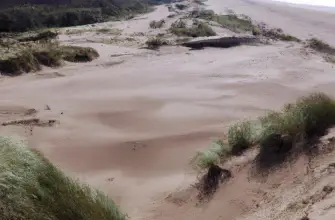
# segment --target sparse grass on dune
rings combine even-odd
[[[267,29],[265,28],[261,29],[257,28],[259,29],[254,29],[254,34],[255,32],[255,31],[260,30],[260,34],[261,34],[266,37],[276,40],[286,41],[290,41],[301,42],[301,40],[296,37],[293,36],[288,34],[285,34],[282,29],[277,28]]]
[[[165,23],[165,21],[166,20],[162,19],[158,21],[156,21],[154,20],[149,23],[150,28],[154,29],[158,29],[163,27]]]
[[[147,48],[150,49],[155,50],[162,46],[167,45],[168,45],[168,42],[164,39],[161,37],[158,36],[150,38],[146,41]]]
[[[57,67],[61,65],[63,60],[74,62],[86,62],[91,61],[99,56],[98,52],[92,48],[71,46],[59,46],[58,41],[27,42],[19,42],[14,40],[13,42],[10,41],[6,42],[4,41],[0,42],[0,53],[2,54],[0,57],[0,70],[1,74],[6,75],[18,75],[22,73],[36,71],[41,69],[42,65],[50,67]]]
[[[312,38],[307,41],[308,46],[313,49],[319,52],[335,55],[335,48],[334,48],[327,43],[321,40],[316,38]]]
[[[220,15],[216,14],[213,10],[205,10],[194,10],[190,13],[190,17],[202,19],[216,22],[223,27],[237,33],[242,33],[249,32],[256,36],[262,36],[276,40],[289,41],[293,41],[300,42],[301,40],[296,37],[292,36],[293,35],[286,34],[280,29],[263,27],[259,25],[254,24],[250,17],[243,15],[236,15],[233,11],[229,13],[224,15]]]
[[[95,59],[100,56],[99,55],[98,52],[94,49],[89,47],[69,46],[62,46],[58,49],[60,49],[62,55],[62,59],[63,59],[70,62],[87,62],[91,61]]]
[[[229,144],[222,142],[224,141],[218,140],[214,140],[210,145],[208,149],[201,151],[200,150],[192,160],[193,165],[195,165],[195,168],[200,169],[207,168],[214,164],[218,164],[223,161],[221,160],[225,158],[226,158],[230,155],[232,150]]]
[[[254,27],[251,20],[241,18],[234,14],[229,14],[227,15],[218,15],[214,16],[212,20],[215,21],[224,27],[231,30],[231,31],[238,32],[243,32],[252,31]]]
[[[324,135],[330,127],[335,126],[335,101],[323,93],[314,93],[307,96],[299,98],[295,103],[285,105],[282,111],[277,112],[275,111],[269,113],[255,121],[246,121],[235,124],[230,127],[228,133],[228,145],[220,141],[215,143],[221,143],[220,147],[212,148],[219,145],[214,145],[197,155],[197,159],[192,161],[198,167],[206,168],[212,163],[216,164],[230,156],[234,155],[238,155],[247,149],[254,146],[261,146],[262,157],[271,157],[270,153],[275,154],[285,153],[291,149],[290,144],[294,147],[294,143],[300,143]],[[272,150],[264,149],[269,147],[273,148]],[[275,142],[279,146],[272,146]],[[268,143],[273,143],[270,147]]]
[[[252,123],[249,121],[242,121],[244,122],[237,123],[231,126],[228,131],[228,142],[231,147],[232,154],[234,155],[238,155],[251,146],[255,144],[253,138],[253,133],[252,135],[253,130]]]
[[[175,25],[175,23],[171,25],[170,32],[178,36],[197,37],[216,36],[216,32],[207,24],[203,22],[195,20],[192,25],[191,27],[187,27],[187,25],[182,21],[178,21]]]
[[[322,53],[324,58],[326,62],[333,63],[335,63],[335,48],[330,45],[327,43],[321,40],[316,38],[312,38],[312,39],[307,40],[307,46],[318,52]]]
[[[115,203],[100,192],[92,189],[88,185],[83,185],[67,177],[38,152],[32,151],[25,147],[21,141],[15,141],[9,138],[0,137],[0,191],[1,195],[0,202],[0,219],[9,220],[72,220],[76,219],[87,220],[99,219],[100,220],[125,220],[125,215],[121,213]]]
[[[277,133],[285,135],[290,135],[295,139],[300,140],[307,139],[316,136],[323,135],[329,127],[335,124],[335,102],[331,98],[326,95],[322,93],[315,93],[308,96],[299,98],[296,102],[297,103],[286,105],[281,112],[272,112],[261,118],[260,119],[262,123],[263,131],[263,137],[271,133]]]

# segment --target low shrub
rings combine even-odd
[[[262,168],[268,168],[276,164],[283,162],[291,152],[291,149],[298,146],[304,146],[303,150],[308,150],[311,148],[304,148],[312,145],[303,145],[309,141],[319,137],[325,134],[329,128],[335,125],[335,101],[323,93],[314,93],[300,98],[294,103],[285,105],[282,111],[276,112],[277,111],[270,112],[263,117],[259,117],[257,121],[245,121],[234,124],[229,128],[228,135],[228,145],[221,141],[211,145],[209,149],[198,153],[194,160],[191,160],[196,164],[198,168],[207,168],[211,165],[220,163],[224,159],[232,155],[238,155],[247,149],[253,146],[259,146],[260,150],[257,159]]]
[[[89,186],[80,184],[66,176],[37,151],[33,151],[24,146],[23,142],[3,137],[0,137],[0,189],[1,197],[0,202],[1,206],[0,219],[15,220],[21,219],[28,220],[71,220],[75,219],[90,220],[94,219],[107,220],[125,220],[125,215],[121,213],[116,204],[106,196],[99,191],[93,190]]]
[[[171,26],[170,31],[172,33],[178,36],[198,37],[215,36],[216,36],[216,33],[210,26],[203,22],[199,22],[197,21],[196,23],[195,21],[191,27],[177,27]]]
[[[10,75],[12,76],[21,74],[23,72],[27,72],[36,71],[41,69],[41,65],[40,64],[36,58],[32,53],[32,51],[28,49],[25,49],[20,52],[20,54],[14,55],[10,57],[6,57],[2,59],[0,59],[0,73],[6,75]]]
[[[158,21],[154,21],[156,20],[150,22],[149,24],[150,28],[154,29],[158,29],[163,27],[165,23],[165,21],[166,20],[162,19]]]
[[[63,59],[70,62],[89,62],[99,57],[99,56],[98,52],[94,49],[89,47],[69,46],[61,46],[60,49],[62,55],[62,59]]]
[[[152,38],[151,38],[146,41],[146,44],[148,49],[152,49],[155,50],[164,45],[168,45],[168,42],[162,38],[157,36]]]
[[[228,142],[231,147],[232,153],[234,155],[238,155],[242,153],[242,152],[250,147],[254,144],[253,140],[252,129],[252,123],[248,121],[244,121],[244,122],[237,123],[233,125],[229,128],[228,135]]]
[[[217,165],[230,155],[231,155],[231,147],[227,144],[220,140],[217,140],[212,142],[208,149],[201,151],[200,150],[192,160],[192,163],[196,169],[201,169],[208,168],[213,165]]]
[[[39,32],[29,32],[19,36],[16,39],[20,42],[37,41],[49,41],[57,38],[58,34],[58,33],[53,31],[47,30]]]
[[[50,67],[56,67],[61,65],[63,60],[66,60],[72,62],[86,62],[91,61],[99,56],[96,50],[92,48],[69,46],[59,46],[57,42],[50,41],[46,42],[25,42],[21,43],[16,41],[15,44],[9,44],[2,41],[2,45],[0,47],[0,52],[3,54],[0,58],[0,70],[1,74],[6,75],[13,76],[29,72],[36,71],[40,70],[42,65]]]
[[[295,140],[299,141],[321,135],[325,133],[328,128],[335,124],[335,102],[331,98],[326,95],[322,93],[314,93],[308,96],[299,98],[294,104],[286,105],[282,112],[272,112],[265,116],[260,119],[262,123],[263,128],[263,136],[266,136],[272,133],[278,133],[284,135],[288,135],[292,136]]]

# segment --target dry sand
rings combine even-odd
[[[138,37],[135,44],[128,44],[123,41],[115,44],[91,43],[104,35],[88,32],[61,36],[62,42],[95,47],[102,57],[88,64],[69,64],[59,69],[45,69],[41,72],[13,78],[0,78],[0,120],[3,121],[27,117],[27,110],[33,108],[39,111],[33,116],[46,120],[58,120],[54,127],[26,126],[12,126],[0,127],[0,134],[17,134],[27,138],[29,145],[40,150],[53,162],[69,174],[105,191],[113,198],[132,219],[174,219],[294,219],[305,209],[299,208],[287,211],[287,207],[309,193],[314,193],[327,182],[333,181],[329,176],[311,185],[305,173],[306,162],[303,158],[294,165],[277,173],[273,178],[266,180],[250,179],[247,162],[245,168],[234,168],[234,178],[220,189],[212,201],[196,208],[192,190],[182,190],[194,182],[195,176],[188,163],[197,150],[207,147],[213,137],[222,137],[229,123],[263,114],[267,110],[281,108],[283,104],[314,91],[324,92],[335,98],[335,77],[334,64],[326,63],[320,55],[311,53],[298,44],[277,42],[271,45],[257,46],[245,46],[228,49],[209,49],[194,51],[179,47],[168,47],[156,52],[138,48],[146,37]],[[285,4],[267,3],[245,0],[209,0],[206,4],[220,14],[228,8],[247,15],[258,21],[262,21],[302,38],[307,38],[312,34],[335,45],[334,13],[292,7]],[[156,11],[128,21],[97,24],[96,27],[111,27],[125,30],[119,37],[139,36],[142,31],[147,35],[154,35],[157,31],[148,29],[150,20],[165,18],[170,14],[165,6],[159,6]],[[329,220],[335,201],[327,199],[313,205],[308,210],[312,219]],[[330,161],[316,159],[316,168]],[[51,108],[46,110],[46,104]]]

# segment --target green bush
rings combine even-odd
[[[83,185],[67,177],[38,152],[32,151],[25,147],[21,141],[14,141],[8,138],[0,137],[0,194],[2,195],[0,199],[0,218],[5,220],[72,220],[76,219],[87,220],[97,219],[102,220],[125,220],[125,215],[121,213],[115,203],[100,192],[92,189],[88,185]]]

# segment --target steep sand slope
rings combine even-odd
[[[76,37],[69,38],[62,36],[65,42],[95,47],[101,55],[99,59],[87,64],[70,64],[60,69],[46,69],[42,72],[14,78],[1,78],[0,121],[24,117],[26,110],[30,108],[37,109],[36,117],[43,119],[55,119],[60,122],[54,127],[10,126],[0,128],[1,134],[11,134],[16,133],[27,137],[29,144],[39,149],[56,164],[70,174],[104,190],[122,206],[132,219],[221,219],[236,219],[245,213],[241,208],[245,207],[249,211],[255,202],[263,199],[262,193],[257,193],[261,185],[256,181],[247,184],[247,169],[241,171],[232,182],[232,187],[222,188],[217,197],[206,206],[197,209],[192,202],[177,208],[164,200],[179,187],[185,187],[194,181],[195,176],[190,169],[188,162],[198,149],[206,147],[212,137],[221,137],[230,122],[263,114],[266,109],[278,109],[285,103],[313,91],[321,91],[335,97],[335,83],[334,66],[324,61],[319,55],[310,53],[297,44],[279,42],[272,45],[258,46],[245,46],[229,49],[207,49],[199,51],[189,51],[185,48],[175,47],[162,48],[159,52],[117,45],[84,42]],[[228,1],[210,0],[208,4],[218,10],[225,7],[254,16],[256,20],[264,21],[299,36],[308,37],[309,32],[332,42],[334,36],[333,23],[335,15],[319,12],[307,12],[303,9],[261,4],[247,1]],[[115,24],[116,27],[126,26],[130,34],[133,27],[135,32],[147,32],[150,20],[164,18],[169,14],[165,6],[160,6],[155,12],[130,21]],[[49,105],[51,110],[45,110],[45,105]],[[98,25],[114,25],[112,23]],[[299,171],[299,165],[295,170]]]

